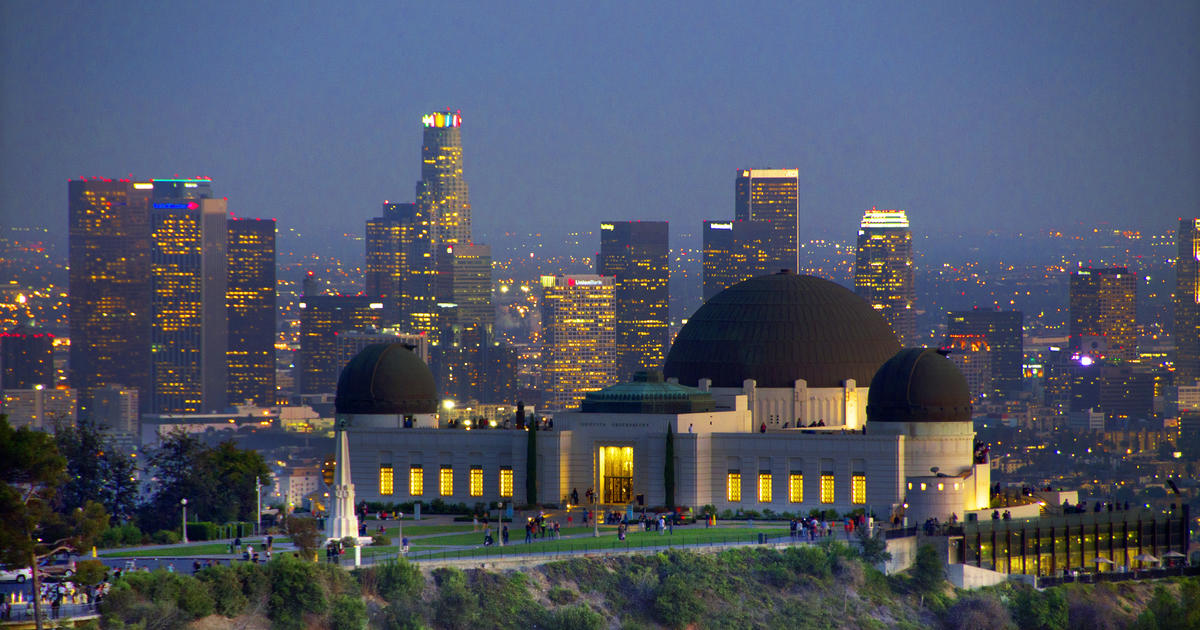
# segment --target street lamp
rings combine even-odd
[[[255,475],[256,497],[256,521],[255,534],[261,534],[261,484],[259,478]]]
[[[498,514],[499,526],[497,530],[497,538],[499,541],[499,546],[504,546],[503,527],[504,503],[499,501],[498,506],[499,507]]]
[[[188,501],[185,497],[180,501],[182,508],[182,542],[187,543],[188,541],[186,529],[187,518],[186,517],[186,506]]]

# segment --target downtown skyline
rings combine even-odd
[[[3,6],[3,164],[9,176],[0,185],[0,215],[7,226],[33,225],[65,233],[61,178],[204,174],[219,182],[237,214],[278,217],[280,228],[355,234],[385,199],[406,198],[420,172],[409,156],[422,131],[412,122],[426,111],[461,110],[476,240],[495,244],[505,231],[593,229],[594,218],[668,220],[674,233],[698,233],[702,219],[727,214],[733,200],[728,181],[739,168],[799,168],[802,240],[843,236],[846,224],[870,206],[903,208],[920,218],[918,231],[1015,232],[1108,222],[1152,230],[1194,213],[1200,193],[1200,62],[1192,36],[1200,22],[1200,8],[1178,4],[1125,7],[1082,4],[938,7],[787,8],[778,22],[764,27],[761,13],[706,6],[686,16],[623,12],[621,7],[546,10],[500,16],[483,4],[453,11],[456,39],[440,40],[439,17],[421,10],[372,4],[343,9],[327,22],[315,7],[288,13],[214,5],[179,30],[155,28],[177,17],[178,6],[122,11],[120,3],[76,6],[60,21],[29,2]],[[109,86],[111,73],[127,76],[136,98],[118,98]],[[682,43],[697,38],[707,43],[700,51]],[[208,47],[199,33],[218,33]]]

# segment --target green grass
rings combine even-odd
[[[415,536],[419,536],[452,533],[471,532],[472,524],[438,525],[413,525],[405,524],[403,528],[405,534],[411,538]],[[386,530],[388,536],[394,538],[399,536],[399,527],[391,527]],[[373,528],[369,526],[367,528],[367,534],[372,535],[378,531],[378,526]]]
[[[410,553],[411,559],[485,556],[586,551],[615,551],[645,547],[715,544],[737,542],[755,542],[759,533],[765,533],[772,537],[786,537],[789,530],[782,528],[677,528],[674,534],[635,531],[628,533],[625,541],[618,541],[614,531],[603,531],[599,538],[588,536],[556,540],[550,539],[535,539],[534,543],[524,544],[523,528],[518,536],[510,536],[510,545],[485,548],[478,546],[466,549],[447,549],[429,554]],[[421,540],[410,545],[410,552],[434,550],[449,543],[441,539],[456,539],[460,537],[447,536]],[[464,544],[481,545],[483,534],[472,534],[470,541]],[[570,528],[576,530],[590,531],[590,528]]]
[[[186,557],[224,555],[229,555],[229,543],[215,543],[157,546],[144,549],[103,551],[98,554],[103,557],[118,558],[166,557]],[[264,543],[257,541],[253,542],[244,542],[244,544],[251,544],[262,553]],[[288,543],[291,539],[284,537],[276,537],[275,543]]]

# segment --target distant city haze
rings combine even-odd
[[[1200,193],[1200,4],[1190,2],[1111,3],[791,4],[688,3],[686,10],[635,3],[413,4],[367,1],[349,4],[249,6],[239,3],[38,2],[15,0],[0,4],[0,225],[45,227],[65,242],[67,217],[64,181],[73,177],[209,177],[237,215],[276,218],[281,232],[359,234],[384,200],[414,201],[423,113],[461,109],[464,168],[469,185],[473,238],[504,250],[503,233],[594,231],[598,220],[668,220],[675,248],[681,233],[699,234],[703,219],[730,216],[738,168],[797,168],[801,242],[814,238],[853,239],[857,221],[870,206],[907,210],[919,251],[923,234],[1033,231],[1105,223],[1157,231],[1195,214]]]

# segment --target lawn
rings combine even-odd
[[[409,546],[411,551],[433,550],[432,554],[410,553],[412,560],[440,558],[589,551],[613,551],[646,547],[696,545],[757,542],[759,532],[775,538],[788,536],[788,530],[784,528],[690,528],[677,528],[674,534],[634,531],[628,533],[625,541],[619,541],[611,529],[597,538],[590,536],[552,540],[535,539],[533,543],[525,544],[522,529],[519,537],[510,535],[510,544],[506,546],[476,547],[465,549],[444,549],[436,552],[434,545],[451,544],[442,539],[458,539],[459,537],[440,537],[422,540]],[[471,534],[473,539],[465,544],[480,545],[482,534]],[[571,528],[577,530],[590,531],[590,528]]]
[[[224,542],[182,545],[157,546],[143,549],[102,551],[98,554],[102,557],[119,558],[162,557],[188,557],[224,555],[229,555],[229,544]],[[244,541],[244,544],[251,544],[261,552],[265,543],[257,541]],[[283,537],[276,537],[275,543],[289,543],[290,539]]]
[[[472,529],[472,524],[436,525],[411,525],[406,523],[403,527],[405,535],[410,537],[450,533],[470,532]],[[389,537],[398,537],[399,533],[399,527],[391,527],[386,530]],[[378,531],[378,524],[374,527],[368,525],[367,530],[367,535],[372,535]]]

